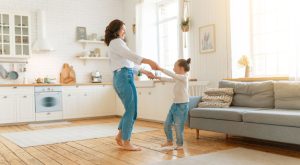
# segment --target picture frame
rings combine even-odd
[[[215,52],[216,48],[215,35],[215,25],[213,24],[209,25],[207,25],[205,26],[199,27],[199,44],[200,54],[211,53],[211,52]]]
[[[76,30],[76,39],[79,40],[86,40],[87,38],[87,36],[86,27],[77,27]]]

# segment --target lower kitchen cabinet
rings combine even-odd
[[[23,122],[28,122],[35,121],[35,116],[34,95],[34,88],[32,87],[0,87],[0,94],[1,92],[0,99],[0,124],[10,123]]]
[[[23,94],[17,95],[17,122],[26,122],[35,121],[35,102],[33,93],[31,94],[30,94],[26,93],[28,94]]]
[[[137,87],[138,101],[138,118],[143,119],[155,121],[160,121],[160,122],[164,121],[167,115],[171,105],[173,101],[173,89],[174,83],[155,83],[155,87]],[[121,116],[125,112],[124,107],[120,99],[116,96],[117,102],[116,100],[117,111],[116,109],[116,114]]]
[[[8,94],[3,94],[5,95],[1,95],[0,102],[0,123],[12,123],[17,121],[16,115],[17,111],[16,112],[17,107],[15,101],[16,103],[16,97],[14,95]]]
[[[111,85],[96,85],[94,86],[83,86],[71,87],[67,86],[63,88],[63,119],[81,118],[90,117],[104,116],[115,115],[115,95],[113,89]]]

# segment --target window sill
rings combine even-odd
[[[223,79],[225,80],[234,81],[249,82],[262,81],[266,81],[270,80],[275,81],[288,81],[289,79],[289,77],[249,77],[247,78],[233,78]]]

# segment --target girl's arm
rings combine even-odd
[[[173,79],[182,80],[180,81],[185,81],[186,80],[186,76],[178,74],[176,74],[168,70],[161,68],[159,68],[160,71],[169,76],[173,78]]]

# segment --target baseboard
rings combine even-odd
[[[153,122],[156,123],[164,123],[164,121],[161,121],[149,119],[137,118],[138,121]],[[119,115],[115,115],[115,116],[120,118],[123,116]]]

